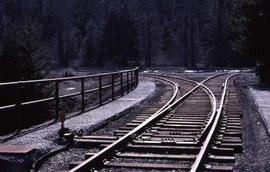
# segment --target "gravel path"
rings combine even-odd
[[[242,121],[243,133],[243,143],[244,147],[243,150],[243,154],[238,157],[237,161],[237,165],[234,171],[248,171],[265,172],[270,171],[270,138],[265,125],[263,121],[256,105],[254,101],[249,93],[249,86],[255,86],[257,79],[253,74],[242,74],[235,83],[238,88],[240,92],[241,103],[243,110],[243,117]]]

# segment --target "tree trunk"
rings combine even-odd
[[[191,52],[190,63],[191,67],[196,67],[196,61],[194,53],[194,25],[193,18],[191,18],[191,28],[190,43],[190,54]]]
[[[2,1],[4,0],[0,1],[0,48],[2,46],[3,34],[3,28],[4,22],[3,24],[4,20],[3,22],[4,12],[4,1]]]
[[[187,30],[188,26],[187,16],[185,14],[184,21],[184,52],[185,50],[184,59],[184,65],[186,68],[189,64],[188,63],[188,44],[187,40],[188,42],[187,35],[188,37],[187,33],[188,34]]]
[[[216,56],[214,57],[215,59],[214,61],[216,66],[221,66],[223,63],[223,58],[221,52],[221,33],[222,25],[221,27],[222,23],[221,18],[222,17],[221,10],[221,3],[220,1],[222,0],[218,0],[216,1],[217,3],[217,26],[216,35],[215,46]]]
[[[63,38],[62,31],[63,30],[59,29],[57,35],[57,40],[58,56],[60,65],[67,67],[68,65],[68,60],[64,57],[65,55],[64,51]]]
[[[147,67],[151,67],[151,37],[150,22],[150,15],[148,11],[147,13],[147,24],[146,22],[147,26],[147,35],[146,33],[147,37],[147,46],[146,50],[147,48],[146,53],[146,65]]]

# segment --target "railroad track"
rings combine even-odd
[[[98,151],[87,153],[85,161],[70,163],[71,172],[96,170],[101,171],[172,171],[232,171],[235,158],[235,153],[241,152],[242,148],[241,139],[241,111],[236,91],[230,79],[236,75],[225,74],[209,77],[201,82],[197,82],[177,77],[156,75],[146,75],[167,83],[166,92],[158,99],[156,104],[151,106],[145,111],[123,127],[115,131],[113,136],[91,136],[75,137],[77,143],[91,147],[96,147]]]

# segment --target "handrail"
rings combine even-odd
[[[115,87],[120,85],[120,92],[121,92],[120,96],[124,96],[124,92],[128,93],[132,90],[136,88],[138,84],[138,67],[128,70],[123,70],[115,72],[97,74],[93,75],[86,75],[80,76],[59,78],[47,79],[31,80],[0,83],[0,89],[4,87],[6,88],[11,87],[15,87],[16,92],[17,96],[14,100],[14,104],[8,104],[0,106],[0,110],[14,109],[18,111],[24,106],[53,101],[55,101],[55,121],[57,121],[59,116],[59,108],[60,100],[66,98],[77,96],[81,96],[81,111],[83,112],[85,109],[85,95],[90,93],[97,92],[99,95],[99,105],[103,105],[103,100],[102,91],[106,89],[111,88],[111,100],[114,100],[116,97],[116,91]],[[22,92],[22,86],[27,86],[32,84],[49,83],[47,82],[54,84],[53,90],[54,92],[54,96],[52,96],[40,99],[31,100],[23,101]],[[80,91],[72,93],[61,95],[59,93],[60,88],[59,84],[65,81],[69,81],[71,80],[77,80],[81,83],[80,86]],[[97,87],[89,89],[84,88],[86,83],[87,83],[86,79],[91,79],[89,78],[93,78],[97,79]],[[102,80],[104,76],[111,77],[110,82],[103,85]],[[123,75],[127,76],[127,78],[123,78]],[[120,79],[120,81],[117,80]]]
[[[14,85],[19,84],[23,84],[38,83],[47,82],[64,81],[72,80],[85,79],[92,78],[102,76],[106,76],[114,74],[127,73],[127,72],[138,71],[139,68],[137,66],[136,68],[128,70],[123,70],[116,72],[104,73],[92,75],[75,76],[73,77],[64,77],[49,79],[45,79],[29,80],[23,80],[19,81],[9,82],[0,83],[0,87],[3,86]]]

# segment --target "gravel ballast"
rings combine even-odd
[[[267,126],[267,122],[263,116],[260,106],[260,102],[256,101],[256,92],[252,92],[259,87],[258,80],[254,73],[243,73],[235,79],[234,83],[239,93],[243,114],[242,120],[243,154],[238,154],[234,171],[252,171],[265,172],[270,171],[270,135]],[[136,103],[127,110],[122,111],[122,113],[114,113],[116,114],[105,119],[101,119],[109,112],[103,109],[100,114],[92,114],[96,118],[100,118],[98,124],[89,127],[90,119],[85,119],[85,116],[79,116],[79,121],[75,122],[71,121],[65,124],[74,130],[84,129],[85,134],[98,135],[113,135],[114,130],[125,125],[125,124],[133,119],[149,105],[155,101],[156,97],[164,93],[164,84],[157,82],[154,85],[154,82],[148,79],[143,79],[143,82],[152,83],[155,87],[149,95],[140,101],[140,104]],[[41,156],[43,154],[55,149],[62,148],[56,142],[57,132],[60,127],[60,124],[56,124],[54,129],[46,129],[25,135],[27,139],[17,138],[6,143],[6,144],[23,145],[33,145],[39,148],[39,150],[29,157],[25,158],[5,156],[1,158],[3,163],[13,163],[12,171],[18,171],[22,172],[27,171],[34,159]],[[49,172],[68,169],[68,162],[83,160],[84,154],[88,152],[97,152],[99,149],[77,148],[72,148],[63,152],[62,152],[47,160],[41,167],[40,172]],[[203,74],[183,74],[183,76],[188,76],[188,78],[197,80],[198,82]],[[121,100],[124,102],[128,102],[138,98],[138,94],[134,92],[134,97],[125,97]],[[141,93],[149,93],[149,90],[140,89]],[[25,164],[24,168],[19,168],[21,162]],[[111,107],[111,103],[104,106]],[[0,163],[0,167],[7,165]],[[270,93],[268,89],[266,93]],[[81,124],[81,128],[77,126]],[[212,74],[208,73],[207,76]],[[123,108],[120,105],[119,108]]]
[[[152,81],[141,80],[137,88],[128,94],[112,102],[88,112],[82,114],[76,117],[69,119],[65,121],[65,126],[74,131],[83,130],[85,134],[89,133],[93,130],[99,126],[103,125],[106,121],[113,117],[120,115],[124,113],[134,106],[140,103],[152,94],[153,94],[156,88],[155,83],[151,82]],[[0,171],[5,172],[1,169],[7,169],[7,170],[24,172],[29,166],[34,159],[36,159],[42,155],[47,153],[55,149],[62,148],[57,143],[58,134],[61,124],[57,123],[49,126],[43,129],[35,131],[8,141],[2,144],[5,145],[33,146],[36,150],[30,155],[26,157],[22,157],[22,161],[18,156],[12,156],[0,155]],[[15,164],[14,169],[10,164]],[[27,161],[27,163],[24,162]]]

